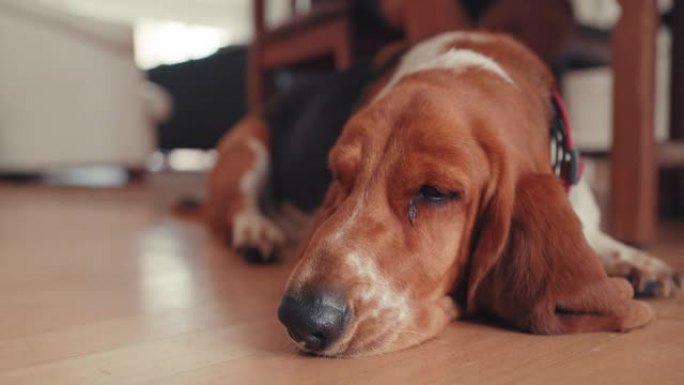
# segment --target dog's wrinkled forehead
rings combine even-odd
[[[510,84],[515,84],[509,75],[493,58],[469,48],[455,48],[451,45],[461,42],[476,43],[488,43],[493,38],[478,34],[462,32],[454,32],[441,35],[436,38],[428,40],[412,48],[403,58],[391,79],[377,96],[382,97],[404,77],[414,73],[435,69],[464,70],[470,68],[479,68],[500,77]]]
[[[496,37],[473,33],[453,32],[444,34],[416,45],[405,54],[389,80],[368,106],[353,116],[330,155],[331,160],[339,159],[341,164],[350,164],[362,157],[382,153],[391,140],[412,131],[416,134],[407,141],[418,147],[425,136],[429,136],[426,147],[432,149],[444,143],[432,140],[440,134],[450,137],[457,133],[459,127],[464,128],[469,125],[462,116],[482,109],[482,103],[476,105],[471,102],[484,91],[480,87],[481,82],[496,84],[502,80],[513,89],[518,88],[513,78],[496,59],[488,54],[497,43]],[[459,93],[461,97],[457,98],[442,91]],[[454,88],[454,81],[458,81],[458,87]],[[469,90],[459,92],[457,88]],[[435,85],[444,88],[439,91]],[[412,83],[410,87],[404,87],[408,83]],[[453,114],[454,110],[458,110],[459,114]],[[445,128],[441,133],[438,128]]]

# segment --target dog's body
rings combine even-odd
[[[554,81],[542,63],[525,48],[505,36],[476,33],[447,33],[413,47],[395,68],[368,85],[363,103],[338,136],[339,127],[317,127],[324,132],[316,147],[298,151],[317,151],[317,163],[335,142],[328,159],[333,178],[302,245],[302,257],[290,279],[279,315],[300,348],[325,355],[356,355],[390,351],[418,343],[437,334],[447,323],[462,314],[490,314],[517,328],[537,333],[566,333],[603,330],[629,330],[649,323],[653,315],[648,305],[632,300],[633,290],[626,280],[605,275],[630,278],[637,294],[669,297],[678,281],[673,271],[664,262],[612,239],[600,230],[600,214],[588,185],[582,180],[567,193],[551,170],[549,125],[554,113],[549,100]],[[217,165],[211,174],[206,214],[213,230],[230,239],[232,247],[255,260],[270,259],[287,238],[287,231],[265,212],[260,198],[269,190],[272,196],[306,196],[306,178],[294,181],[273,170],[270,158],[288,158],[278,146],[288,138],[272,134],[268,119],[251,116],[239,123],[221,140]],[[312,164],[309,174],[328,184],[325,164]],[[293,212],[288,202],[277,202],[268,212]],[[313,205],[319,202],[324,190],[312,187]],[[307,211],[309,204],[293,204]]]

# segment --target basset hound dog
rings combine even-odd
[[[248,116],[224,136],[218,148],[218,159],[210,177],[204,213],[211,227],[237,251],[253,261],[268,260],[293,236],[300,241],[300,257],[288,281],[277,315],[300,350],[326,356],[361,356],[403,349],[434,337],[455,318],[487,314],[512,328],[532,333],[551,334],[605,331],[627,331],[647,325],[655,316],[649,305],[634,299],[634,295],[668,297],[679,287],[679,277],[663,261],[615,240],[600,230],[600,213],[587,183],[581,180],[568,191],[552,165],[558,152],[551,153],[552,127],[559,113],[552,74],[538,58],[521,44],[504,35],[479,32],[451,32],[420,42],[406,51],[379,74],[335,78],[334,92],[322,93],[320,87],[302,91],[307,105],[323,104],[337,108],[310,116],[294,105],[299,97],[291,96],[262,116]],[[303,221],[301,211],[316,212],[305,234],[290,234]],[[341,102],[344,94],[360,93],[364,95],[355,107]],[[295,205],[288,197],[321,197]],[[321,122],[330,118],[340,128],[331,128]],[[298,171],[297,176],[288,179],[286,169]]]

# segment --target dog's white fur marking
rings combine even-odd
[[[349,327],[345,335],[321,354],[334,356],[347,349],[350,342],[354,335],[358,325],[368,320],[382,318],[386,329],[377,334],[392,339],[396,339],[400,333],[391,332],[411,324],[414,319],[409,297],[406,293],[396,288],[378,268],[372,257],[357,251],[353,251],[345,255],[345,263],[354,271],[351,275],[356,281],[352,296],[356,308],[363,307],[364,311],[356,315],[354,322],[356,326]],[[391,344],[391,341],[384,341],[385,346]]]
[[[257,247],[264,258],[270,258],[275,246],[282,244],[285,240],[285,235],[273,222],[261,213],[258,202],[259,196],[267,180],[270,164],[270,156],[265,146],[255,138],[249,138],[247,144],[255,157],[251,169],[244,174],[240,181],[240,188],[245,204],[242,210],[236,214],[232,228],[232,238],[235,248],[246,247]]]
[[[357,252],[353,252],[346,255],[346,264],[352,268],[355,276],[358,280],[362,289],[357,298],[363,305],[373,301],[375,305],[373,311],[365,315],[374,318],[379,316],[382,311],[390,309],[395,311],[394,314],[397,322],[404,323],[409,319],[410,313],[409,301],[405,293],[400,292],[394,288],[391,282],[380,272],[373,259]]]
[[[269,170],[270,157],[266,148],[261,142],[254,138],[249,138],[247,142],[249,149],[253,152],[255,157],[253,166],[249,171],[244,174],[240,182],[240,190],[246,196],[254,199],[248,199],[248,204],[252,204],[255,209],[257,205],[257,195],[265,183]]]
[[[636,272],[639,276],[639,282],[638,291],[645,290],[647,284],[656,284],[656,294],[662,296],[670,296],[675,289],[674,270],[661,260],[642,251],[624,244],[611,237],[600,229],[600,211],[588,183],[584,178],[577,185],[573,186],[568,195],[571,205],[582,223],[585,239],[600,258],[605,270],[609,275],[626,276]]]
[[[503,68],[492,58],[470,49],[446,48],[446,44],[460,40],[466,40],[478,42],[485,42],[492,38],[479,34],[460,32],[448,32],[425,41],[412,48],[402,59],[395,73],[388,83],[379,94],[378,97],[382,97],[404,77],[413,73],[434,69],[448,69],[459,71],[469,68],[479,68],[494,74],[513,85],[513,80]]]

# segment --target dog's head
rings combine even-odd
[[[438,44],[440,50],[454,55],[420,70],[406,71],[406,61],[418,60],[408,55],[387,87],[372,103],[351,118],[328,158],[334,178],[300,260],[290,279],[278,314],[301,349],[324,355],[364,355],[400,349],[433,337],[461,312],[489,312],[519,328],[548,333],[584,330],[558,319],[560,312],[622,313],[629,289],[619,285],[606,285],[607,278],[582,236],[581,227],[568,202],[560,182],[550,171],[548,126],[552,112],[548,101],[551,78],[542,64],[524,48],[502,36],[470,35]],[[503,61],[515,55],[520,66],[503,71],[504,66],[478,52],[496,52]],[[603,323],[604,328],[625,328],[624,317]],[[617,297],[622,298],[613,312],[600,306]],[[579,302],[572,292],[581,292],[590,299]],[[477,52],[468,48],[478,44]]]

